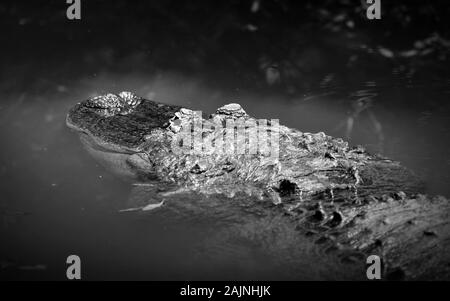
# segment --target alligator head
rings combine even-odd
[[[146,100],[128,92],[117,94],[109,94],[84,101],[72,108],[67,117],[67,125],[79,132],[89,152],[117,172],[141,178],[169,182],[204,193],[223,193],[229,195],[242,192],[260,197],[269,196],[274,202],[293,201],[293,206],[305,198],[326,196],[334,200],[341,198],[360,200],[368,195],[393,193],[399,190],[406,192],[419,192],[418,180],[412,174],[397,163],[382,157],[370,155],[361,148],[351,148],[341,139],[333,138],[322,133],[306,133],[280,125],[277,120],[263,121],[251,117],[237,104],[229,104],[220,108],[208,118],[203,119],[201,115],[188,109]],[[183,133],[183,127],[194,133],[191,126],[199,125],[192,139],[194,143],[180,148],[178,144]],[[382,186],[383,190],[377,191]]]

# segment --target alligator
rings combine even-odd
[[[148,100],[129,92],[93,97],[79,103],[69,110],[66,120],[67,126],[77,132],[88,152],[112,172],[133,181],[133,187],[129,201],[134,209],[151,210],[152,214],[166,214],[170,212],[183,215],[208,215],[216,224],[227,225],[211,241],[212,245],[238,235],[277,255],[280,261],[288,264],[295,274],[310,268],[313,261],[317,279],[328,279],[327,275],[334,275],[331,279],[366,279],[367,257],[376,254],[382,261],[383,279],[450,279],[450,203],[445,197],[424,195],[424,184],[419,177],[399,163],[383,156],[371,154],[361,146],[352,147],[342,139],[329,136],[323,133],[307,133],[281,125],[275,120],[262,122],[248,115],[239,104],[234,103],[223,106],[206,118],[189,109]],[[191,126],[201,124],[196,143],[180,143],[180,133],[194,133]],[[226,136],[234,139],[243,123],[241,140],[226,140]],[[266,144],[258,142],[259,137],[275,138]],[[248,152],[255,143],[262,146],[257,152]],[[268,155],[267,148],[276,147],[276,156]],[[215,146],[211,152],[205,145]],[[185,198],[173,197],[182,194]],[[267,136],[256,136],[263,132]]]

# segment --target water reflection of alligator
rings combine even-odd
[[[67,125],[78,132],[89,152],[117,173],[133,177],[140,181],[132,194],[131,200],[141,206],[147,205],[143,201],[152,198],[166,201],[158,213],[172,209],[193,215],[210,215],[216,222],[226,224],[228,231],[221,234],[219,239],[227,239],[227,233],[238,234],[277,254],[281,262],[290,262],[293,270],[315,269],[316,279],[365,279],[366,257],[372,253],[382,257],[384,278],[417,279],[450,279],[449,224],[450,204],[446,198],[421,195],[422,184],[417,177],[398,163],[383,157],[369,154],[361,148],[352,148],[341,139],[336,139],[322,133],[310,134],[279,125],[279,157],[275,159],[259,154],[182,154],[173,152],[172,141],[180,130],[180,123],[192,118],[193,112],[183,108],[142,99],[126,91],[118,95],[110,94],[83,101],[72,108],[67,117]],[[220,108],[206,120],[217,122],[240,119],[254,121],[237,103]],[[217,138],[217,132],[204,128],[202,138]],[[245,142],[252,141],[250,130]],[[205,195],[224,195],[228,197],[200,196]],[[201,197],[188,198],[192,193]],[[186,196],[173,198],[177,194]]]

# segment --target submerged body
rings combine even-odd
[[[150,185],[164,183],[173,189],[156,193],[157,203],[163,205],[161,199],[176,193],[223,194],[230,199],[220,202],[202,198],[190,204],[172,203],[168,199],[166,207],[177,207],[179,211],[188,211],[192,214],[210,214],[226,219],[230,228],[246,237],[268,242],[265,247],[295,260],[299,241],[308,239],[316,250],[308,253],[312,260],[319,260],[328,268],[342,269],[341,264],[349,264],[358,277],[363,278],[366,254],[378,254],[383,258],[386,274],[408,278],[448,278],[448,271],[442,269],[448,261],[448,225],[449,203],[443,198],[432,199],[421,195],[422,185],[416,176],[398,163],[382,157],[369,154],[360,148],[350,148],[346,142],[321,133],[313,134],[279,126],[276,133],[279,144],[276,158],[262,154],[238,154],[231,152],[208,153],[176,152],[173,144],[181,130],[180,125],[191,121],[194,115],[192,110],[142,99],[127,91],[118,95],[110,94],[85,101],[72,108],[67,117],[67,125],[79,132],[89,152],[116,173],[135,179],[145,186],[137,186],[131,199],[138,203],[147,199],[144,195],[155,192]],[[220,108],[203,122],[218,124],[241,120],[247,121],[245,142],[256,141],[252,129],[256,122],[236,103]],[[202,140],[216,140],[226,129],[212,132],[209,126],[201,131]],[[225,144],[224,147],[240,147]]]

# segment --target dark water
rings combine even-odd
[[[350,143],[365,145],[370,151],[379,152],[398,160],[421,176],[426,182],[429,193],[450,196],[450,159],[448,150],[450,105],[447,101],[450,95],[450,81],[401,79],[397,82],[374,79],[351,87],[336,86],[331,84],[313,89],[302,97],[293,98],[254,90],[209,88],[202,80],[169,73],[153,77],[143,74],[115,74],[105,73],[79,80],[73,85],[57,85],[53,88],[37,93],[31,89],[19,92],[1,91],[2,103],[0,109],[1,162],[0,167],[0,279],[65,279],[66,257],[74,253],[82,258],[82,279],[156,279],[160,280],[211,279],[316,279],[313,262],[306,262],[299,273],[291,274],[286,272],[286,265],[272,254],[265,253],[251,243],[245,241],[228,248],[202,243],[209,238],[211,229],[204,223],[194,217],[172,221],[165,216],[118,213],[128,198],[130,185],[108,173],[85,152],[77,136],[65,127],[65,116],[69,108],[82,99],[107,92],[134,91],[139,95],[167,103],[183,105],[209,113],[225,103],[239,102],[250,115],[266,118],[279,118],[281,123],[308,132],[322,131],[333,136],[345,136],[345,125],[354,100],[366,96],[372,100],[371,113],[382,127],[382,131],[376,131],[368,110],[355,117]],[[380,132],[385,142],[380,146]]]

